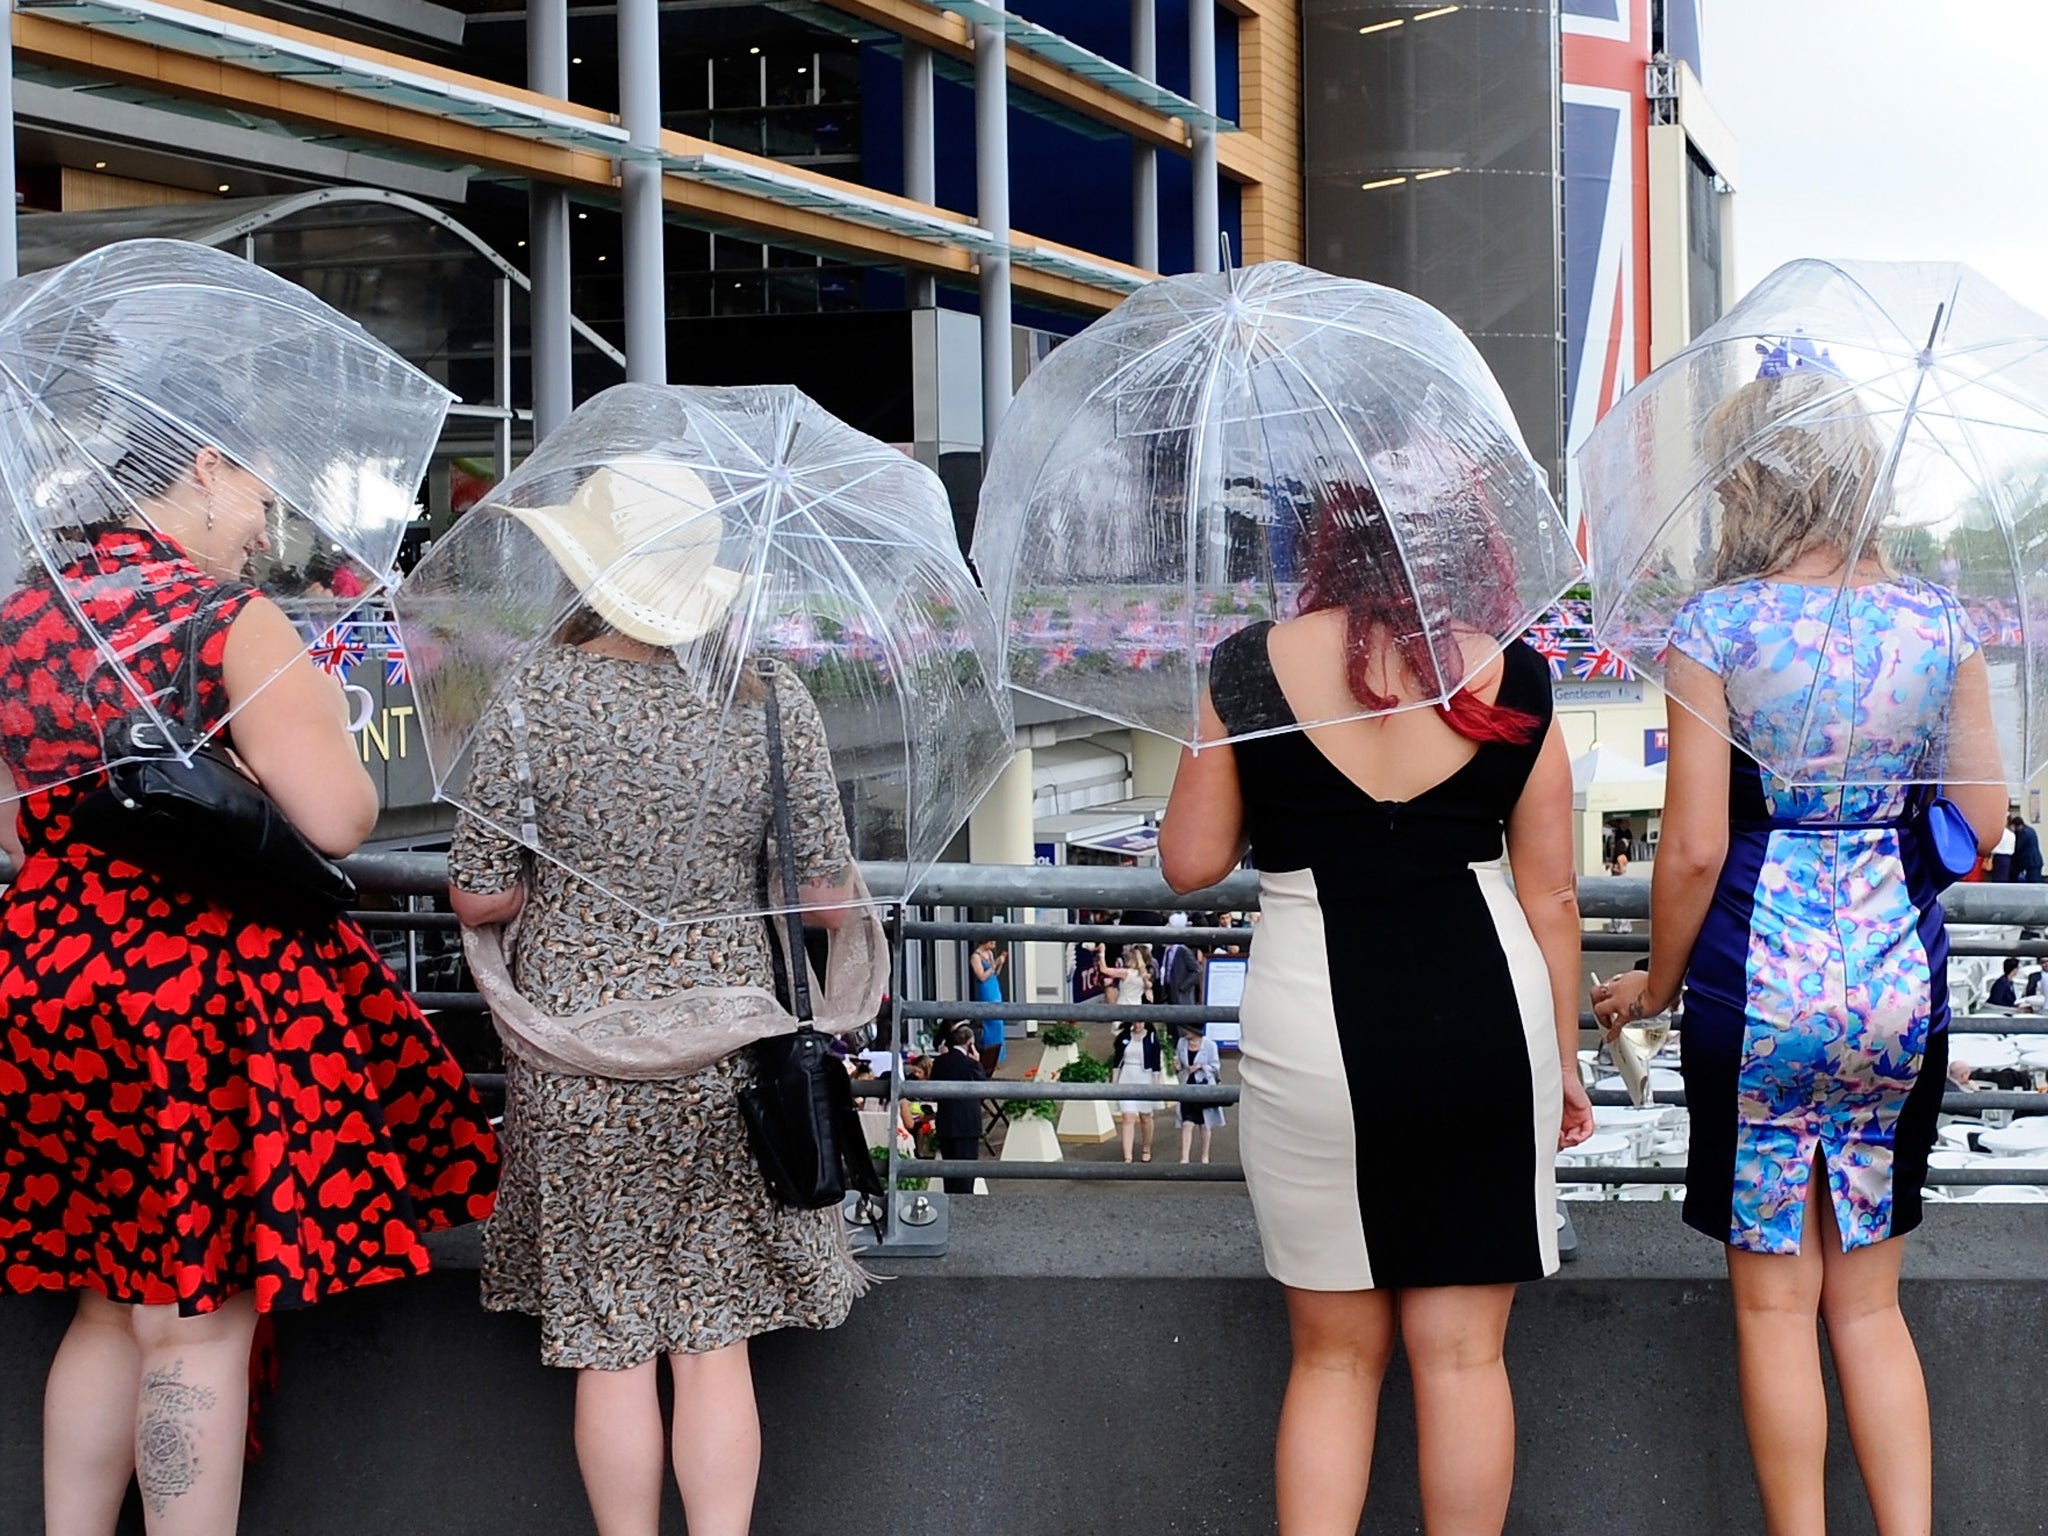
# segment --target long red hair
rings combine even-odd
[[[1350,690],[1365,711],[1391,711],[1400,701],[1373,688],[1370,677],[1375,632],[1384,629],[1408,672],[1426,688],[1440,676],[1409,575],[1376,492],[1368,485],[1340,482],[1325,488],[1317,511],[1299,604],[1301,614],[1342,607],[1347,616],[1346,669]],[[1514,560],[1497,522],[1476,496],[1465,505],[1444,508],[1430,549],[1422,558],[1442,588],[1450,612],[1431,616],[1437,625],[1500,634],[1521,619],[1513,582]],[[1444,659],[1460,675],[1440,678],[1444,687],[1458,690],[1436,710],[1455,732],[1475,742],[1525,744],[1535,739],[1542,721],[1525,711],[1482,700],[1463,687],[1462,654]]]

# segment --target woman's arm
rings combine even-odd
[[[462,926],[473,928],[510,922],[523,909],[526,893],[524,883],[517,883],[503,890],[487,893],[479,893],[451,886],[448,892],[452,908]]]
[[[1660,839],[1652,877],[1650,967],[1647,973],[1631,972],[1594,991],[1593,999],[1609,1025],[1667,1010],[1677,1004],[1695,943],[1706,918],[1728,849],[1730,760],[1725,689],[1719,676],[1673,647],[1667,654],[1665,689],[1678,707],[1668,711],[1669,750]]]
[[[1978,835],[1979,853],[1991,853],[2004,832],[2009,804],[2004,763],[1997,744],[1990,703],[1987,665],[1979,652],[1959,665],[1950,711],[1948,750],[1943,768],[1945,794],[1957,805]]]
[[[231,734],[235,753],[295,827],[320,850],[336,858],[352,853],[371,832],[378,814],[377,790],[347,729],[348,705],[337,683],[314,666],[305,653],[305,642],[289,619],[269,598],[251,597],[229,629],[222,674],[233,715]]]
[[[1217,884],[1237,867],[1246,852],[1243,805],[1233,749],[1222,744],[1200,750],[1184,749],[1166,811],[1160,825],[1158,851],[1162,875],[1173,890],[1182,894]],[[1206,688],[1200,701],[1199,738],[1219,742],[1228,734]]]
[[[1560,727],[1553,719],[1521,794],[1507,822],[1507,851],[1518,901],[1545,961],[1549,979],[1562,1073],[1565,1112],[1560,1144],[1567,1146],[1583,1141],[1593,1130],[1591,1106],[1577,1075],[1580,924],[1572,843],[1570,759]]]

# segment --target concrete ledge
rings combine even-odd
[[[955,1202],[953,1253],[938,1261],[904,1261],[835,1333],[771,1335],[754,1346],[768,1444],[756,1528],[762,1536],[901,1536],[938,1529],[970,1536],[1085,1536],[1114,1532],[1245,1534],[1273,1529],[1269,1448],[1288,1361],[1282,1296],[1264,1274],[1245,1196],[1224,1189],[1189,1195],[1012,1193]],[[255,1536],[577,1533],[591,1530],[569,1442],[571,1378],[538,1365],[534,1325],[476,1307],[473,1234],[443,1241],[443,1268],[425,1281],[379,1288],[279,1320],[282,1390],[264,1425],[269,1452],[249,1473],[244,1530]],[[1519,1299],[1509,1345],[1520,1419],[1520,1467],[1510,1532],[1704,1536],[1762,1529],[1735,1399],[1731,1322],[1718,1248],[1681,1228],[1669,1205],[1575,1205],[1585,1258]],[[1934,1206],[1908,1257],[1906,1303],[1925,1361],[1936,1418],[1938,1530],[1948,1534],[2048,1532],[2048,1413],[2039,1377],[2048,1342],[2048,1208]],[[39,1531],[40,1381],[69,1308],[62,1297],[0,1298],[0,1533]],[[1398,1368],[1388,1384],[1365,1532],[1419,1531],[1408,1384]],[[1839,1421],[1831,1437],[1831,1531],[1854,1536],[1872,1531]]]

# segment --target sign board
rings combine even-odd
[[[1644,749],[1643,762],[1646,767],[1668,762],[1668,728],[1646,728],[1644,732]]]
[[[1205,969],[1205,1002],[1212,1007],[1238,1007],[1241,1002],[1249,960],[1242,956],[1213,955],[1208,957]],[[1239,1024],[1217,1021],[1207,1025],[1206,1037],[1220,1049],[1238,1049],[1242,1037]]]
[[[1642,703],[1645,699],[1645,684],[1640,681],[1603,679],[1597,680],[1558,679],[1552,684],[1555,701],[1561,707]]]

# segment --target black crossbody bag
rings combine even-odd
[[[800,912],[768,917],[770,955],[778,994],[800,1026],[794,1033],[774,1037],[755,1045],[758,1079],[738,1096],[752,1149],[770,1191],[779,1203],[806,1210],[838,1205],[850,1189],[878,1197],[884,1192],[867,1146],[845,1067],[830,1048],[830,1037],[808,1025],[813,1014]],[[764,706],[773,808],[772,837],[783,900],[794,901],[797,885],[777,699],[771,674]],[[788,960],[774,928],[782,923]]]
[[[141,709],[115,722],[105,733],[105,782],[81,796],[73,813],[73,829],[81,839],[178,887],[220,903],[247,918],[292,929],[327,924],[359,900],[352,878],[305,838],[264,790],[234,765],[223,732],[205,740],[196,722],[199,639],[195,614],[186,634],[186,663],[179,691],[182,721],[160,721]]]

